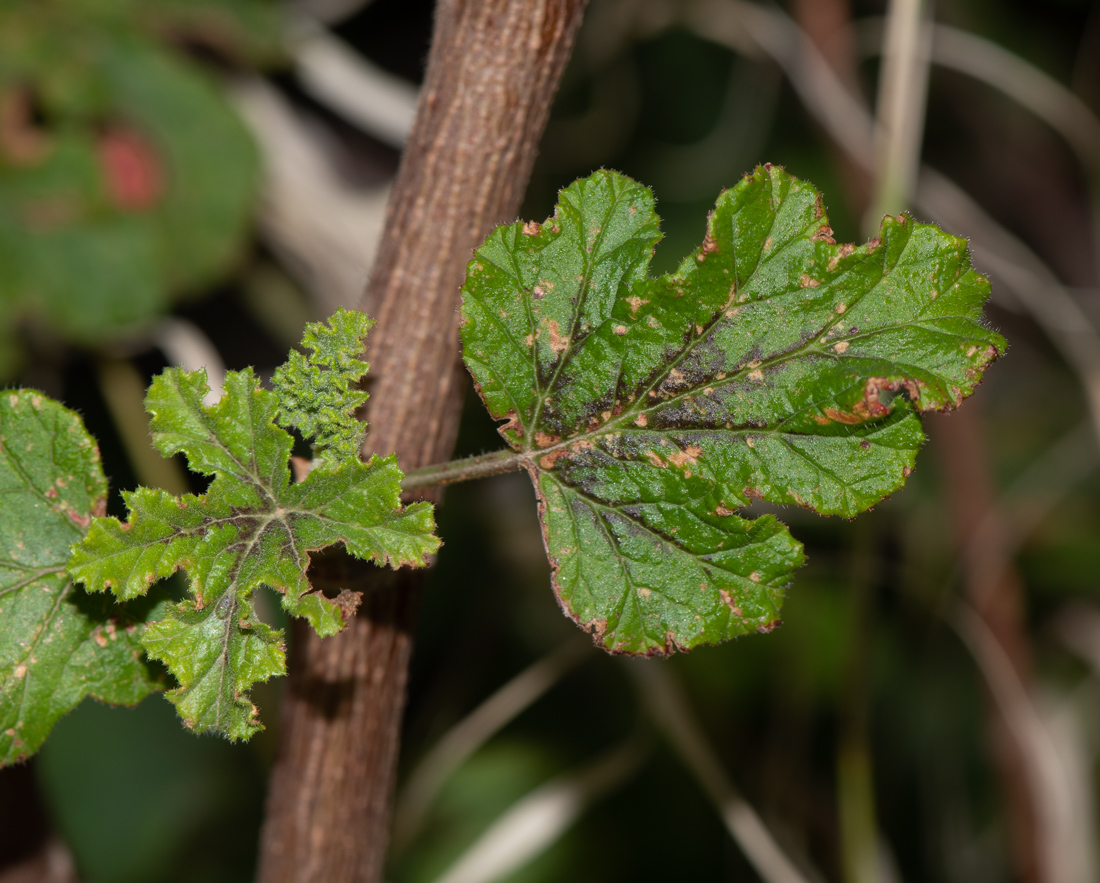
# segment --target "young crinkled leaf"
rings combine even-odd
[[[288,465],[294,439],[274,422],[277,412],[309,404],[300,398],[295,405],[260,387],[251,369],[227,374],[223,399],[209,408],[202,403],[208,390],[205,373],[169,369],[153,381],[146,399],[155,446],[166,456],[185,452],[192,470],[214,477],[205,495],[174,497],[162,491],[143,489],[124,495],[131,514],[127,524],[108,517],[94,519],[87,538],[75,548],[69,572],[94,592],[109,588],[122,600],[140,595],[157,579],[185,568],[193,595],[148,628],[142,642],[150,655],[164,662],[181,686],[168,694],[189,726],[200,731],[212,730],[245,739],[261,727],[247,693],[250,685],[285,671],[282,633],[257,620],[251,593],[263,584],[280,592],[287,613],[306,618],[322,637],[342,630],[357,601],[349,591],[332,600],[313,590],[306,577],[310,553],[341,542],[354,557],[392,566],[419,565],[438,548],[430,504],[399,505],[401,473],[393,456],[362,462],[354,455],[312,471],[301,483],[292,483]],[[342,398],[355,407],[363,398],[349,387],[368,367],[358,361],[356,374],[329,372],[313,391],[326,406]],[[360,351],[367,324],[340,312],[333,320],[333,329],[361,329],[356,333],[338,333],[337,361]],[[329,331],[313,324],[306,333],[322,340]],[[327,438],[323,425],[312,430]]]
[[[71,544],[85,535],[93,513],[103,511],[107,488],[97,449],[76,414],[35,391],[0,391],[0,547],[6,551],[0,562],[0,740],[0,766],[18,760],[36,751],[59,718],[89,696],[117,704],[132,704],[164,686],[157,672],[147,664],[139,641],[142,618],[157,611],[153,598],[121,605],[85,594],[65,573]]]
[[[536,488],[555,590],[564,610],[612,653],[665,654],[775,626],[791,572],[803,562],[801,545],[771,515],[747,521],[734,513],[755,499],[852,517],[903,485],[924,438],[917,412],[953,408],[975,389],[984,368],[1006,348],[1003,339],[980,323],[989,283],[970,267],[965,241],[904,216],[884,219],[881,237],[860,247],[835,244],[818,191],[777,167],[765,166],[720,195],[701,247],[671,274],[651,279],[646,271],[660,234],[651,191],[618,173],[601,171],[562,190],[555,215],[544,223],[497,227],[469,265],[462,306],[464,359],[505,440],[523,456]]]
[[[362,359],[362,341],[374,323],[363,312],[340,309],[333,315],[329,326],[311,322],[303,337],[303,345],[311,351],[308,357],[292,351],[287,361],[275,371],[273,383],[280,400],[279,420],[283,425],[292,426],[314,441],[313,469],[338,467],[342,463],[357,458],[366,427],[354,414],[367,398],[367,394],[355,385],[369,367]]]

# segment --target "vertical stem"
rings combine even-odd
[[[929,10],[928,0],[890,0],[886,21],[886,31],[876,115],[876,194],[869,213],[864,220],[865,232],[875,235],[884,214],[895,214],[908,207],[915,185],[920,163],[929,68],[931,29],[926,26]]]
[[[873,600],[876,558],[875,521],[863,519],[855,523],[849,596],[851,624],[851,638],[848,657],[837,758],[838,804],[841,835],[843,878],[846,883],[874,883],[881,879],[878,854],[878,832],[873,785],[873,770],[869,734],[869,705]]]
[[[456,319],[458,293],[471,252],[495,225],[515,219],[555,92],[587,0],[439,0],[427,73],[417,116],[388,208],[386,229],[368,289],[377,324],[367,349],[372,366],[369,449],[397,453],[404,468],[413,469],[443,460],[452,452],[463,391]],[[414,616],[423,574],[369,570],[365,575],[337,574],[337,580],[361,579],[364,601],[345,633],[323,641],[297,627],[291,649],[291,674],[283,710],[283,741],[272,784],[262,842],[259,879],[264,883],[380,881],[385,855]]]

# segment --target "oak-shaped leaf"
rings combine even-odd
[[[35,753],[59,718],[89,696],[111,703],[131,705],[164,685],[158,671],[148,664],[139,641],[144,617],[164,606],[150,598],[120,606],[109,599],[89,596],[65,574],[71,544],[84,536],[93,515],[104,511],[107,487],[97,449],[78,416],[40,393],[28,390],[0,391],[0,549],[0,673],[0,766]]]
[[[818,191],[779,168],[765,165],[719,196],[700,247],[669,274],[653,279],[646,272],[660,234],[651,191],[621,174],[603,170],[562,190],[554,216],[544,222],[497,227],[469,264],[462,305],[464,359],[505,440],[522,455],[535,485],[555,592],[564,610],[610,652],[661,655],[775,626],[790,574],[803,560],[800,544],[770,514],[748,521],[734,513],[754,500],[801,505],[823,514],[855,516],[903,485],[924,438],[917,412],[954,408],[974,390],[986,366],[1005,349],[1005,341],[980,321],[989,282],[971,268],[965,241],[903,215],[884,219],[880,237],[860,247],[835,243]]]
[[[283,634],[257,619],[252,593],[263,584],[277,591],[288,614],[305,618],[322,637],[341,631],[358,598],[347,591],[332,599],[313,589],[307,578],[310,553],[341,542],[354,557],[390,566],[421,565],[438,547],[430,504],[400,505],[401,474],[394,456],[361,462],[356,455],[314,471],[294,484],[288,467],[294,438],[274,420],[289,404],[260,386],[251,369],[227,374],[222,399],[210,407],[202,402],[208,391],[205,372],[168,369],[152,381],[146,400],[155,445],[166,457],[183,451],[193,471],[214,477],[205,494],[177,496],[145,488],[123,495],[131,513],[126,524],[112,518],[95,518],[86,539],[74,549],[69,572],[93,591],[109,589],[122,600],[142,595],[153,582],[183,568],[187,573],[192,595],[147,628],[142,642],[150,656],[163,661],[180,685],[168,694],[188,726],[200,731],[216,730],[234,738],[247,738],[261,727],[247,691],[252,684],[285,672]],[[330,402],[344,396],[353,407],[363,398],[351,391],[349,375],[331,371],[316,392]],[[342,335],[343,347],[362,350],[362,333]],[[360,361],[356,380],[367,366]]]

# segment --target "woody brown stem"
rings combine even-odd
[[[368,346],[372,380],[369,414],[369,451],[396,452],[403,467],[410,470],[448,458],[456,436],[463,388],[456,321],[459,288],[472,251],[495,225],[516,218],[551,104],[587,0],[441,0],[419,109],[388,208],[386,229],[369,285],[367,304],[378,323]],[[271,787],[262,842],[259,879],[264,883],[380,881],[385,854],[414,617],[423,572],[339,571],[326,577],[345,587],[352,579],[363,588],[363,604],[344,633],[323,641],[300,627],[293,631],[289,684],[284,701],[282,744]]]

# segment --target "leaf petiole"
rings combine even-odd
[[[528,459],[526,455],[509,450],[501,450],[494,452],[439,464],[435,464],[406,472],[402,485],[403,491],[407,491],[444,485],[526,469]]]

